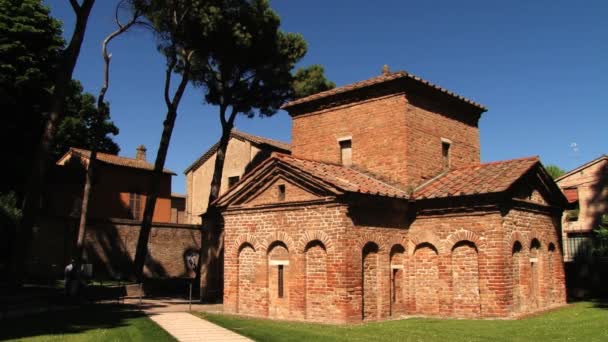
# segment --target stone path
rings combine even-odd
[[[209,322],[194,316],[186,312],[161,312],[159,313],[148,313],[149,317],[160,326],[179,341],[189,342],[192,341],[203,341],[208,342],[223,341],[221,342],[236,341],[243,342],[252,340]]]

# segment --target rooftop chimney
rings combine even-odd
[[[143,145],[139,145],[136,149],[136,159],[146,161],[146,152],[147,150],[145,146]]]

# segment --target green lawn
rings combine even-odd
[[[85,306],[80,309],[52,312],[20,318],[0,319],[0,340],[45,341],[175,341],[174,339],[143,314],[135,311],[124,311],[118,306]]]
[[[198,314],[210,321],[259,341],[608,341],[608,305],[597,303],[586,302],[574,304],[568,307],[527,319],[517,320],[466,320],[444,319],[411,319],[345,326],[338,326],[285,322],[244,318],[228,315]]]

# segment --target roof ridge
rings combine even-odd
[[[231,129],[231,134],[234,134],[242,137],[246,139],[250,138],[251,137],[266,141],[280,145],[291,145],[291,143],[286,142],[262,136],[256,135],[249,133],[241,131],[235,128]]]
[[[314,94],[291,101],[281,106],[281,109],[286,109],[293,106],[336,95],[386,82],[401,78],[407,78],[439,91],[478,108],[483,111],[487,111],[486,107],[476,102],[455,93],[406,71],[402,70],[376,76],[328,90]]]
[[[230,137],[242,138],[254,144],[266,144],[278,149],[289,151],[291,150],[291,144],[277,140],[255,135],[241,131],[233,127],[230,133]],[[190,164],[183,172],[185,174],[199,165],[205,162],[216,152],[220,142],[219,140],[216,142]]]
[[[117,155],[104,152],[96,152],[97,155],[96,160],[100,162],[124,167],[128,167],[146,170],[153,171],[156,165],[145,160]],[[76,154],[80,157],[90,159],[93,151],[87,149],[75,147],[70,147],[69,150],[56,162],[59,163],[66,156],[70,153]],[[163,167],[162,173],[169,173],[175,175],[175,173],[167,168]]]
[[[136,159],[138,158],[133,157],[121,156],[117,154],[113,154],[105,152],[101,152],[97,151],[96,154],[99,155],[105,155],[124,159],[128,159],[136,161],[141,161],[152,165],[154,164],[150,163],[146,160]],[[70,149],[76,150],[80,150],[88,153],[92,153],[92,151],[87,149],[82,148],[70,147]]]
[[[604,159],[608,159],[608,154],[603,154],[598,157],[583,164],[582,164],[575,168],[565,173],[561,176],[556,178],[555,181],[557,182],[569,176],[578,171],[587,167],[589,167],[600,161]]]
[[[534,160],[536,161],[540,161],[540,159],[538,155],[534,155],[536,156],[531,156],[501,160],[489,162],[481,163],[474,163],[455,168],[450,170],[451,171],[467,169],[476,167],[480,167],[499,164],[512,162],[529,160],[530,161]]]

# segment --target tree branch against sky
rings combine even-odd
[[[196,56],[193,62],[193,83],[202,90],[206,103],[217,106],[222,130],[219,146],[217,150],[208,203],[212,204],[219,194],[226,151],[231,131],[239,114],[252,118],[257,115],[262,117],[274,115],[285,101],[301,96],[332,88],[336,85],[325,78],[322,67],[317,65],[297,71],[295,77],[292,73],[294,66],[306,54],[307,48],[304,38],[298,34],[280,31],[280,19],[266,0],[254,0],[252,1],[232,1],[221,21],[212,27],[204,39],[191,42],[195,46],[205,46],[210,53],[200,56]]]
[[[115,19],[117,29],[108,35],[101,44],[102,49],[102,57],[104,61],[103,74],[103,82],[97,100],[97,114],[92,134],[94,143],[91,148],[83,192],[75,254],[75,266],[78,271],[82,262],[84,247],[84,243],[86,232],[87,218],[90,198],[91,198],[93,178],[94,177],[98,147],[98,141],[102,140],[104,134],[102,126],[109,116],[109,108],[105,100],[105,96],[109,86],[109,78],[111,54],[108,53],[108,45],[111,41],[127,31],[133,26],[139,23],[138,20],[141,14],[140,10],[132,9],[132,16],[128,22],[123,24],[119,18],[119,12],[123,6],[129,2],[128,0],[121,0],[117,5]]]

